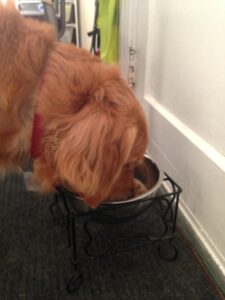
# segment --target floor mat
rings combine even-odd
[[[12,176],[0,183],[0,300],[56,300],[79,299],[86,300],[121,300],[149,299],[170,300],[216,300],[222,299],[191,252],[185,245],[184,241],[178,234],[174,241],[179,252],[178,258],[172,262],[166,262],[160,259],[155,250],[155,246],[142,247],[132,251],[106,257],[86,264],[82,266],[83,282],[78,292],[73,296],[66,291],[66,284],[73,270],[65,243],[62,229],[58,223],[54,222],[49,210],[49,205],[52,201],[51,197],[43,198],[32,192],[25,191],[23,178],[18,176]],[[146,225],[138,223],[135,227]],[[83,239],[81,231],[79,239]]]

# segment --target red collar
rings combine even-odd
[[[41,119],[40,115],[37,113],[34,114],[33,124],[33,128],[31,144],[30,155],[31,153],[31,158],[35,159],[39,157],[41,152],[40,149],[41,140],[42,136]],[[44,76],[43,76],[40,82],[39,87],[39,95],[40,95],[43,89],[44,83],[45,85],[45,80]]]
[[[32,158],[35,159],[39,157],[40,155],[40,147],[42,134],[41,123],[41,119],[39,114],[35,113],[33,123],[33,128],[31,144],[31,148],[30,153]]]

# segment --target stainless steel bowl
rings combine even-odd
[[[154,196],[161,185],[163,180],[164,173],[163,172],[151,158],[148,154],[144,154],[144,162],[149,170],[151,170],[152,176],[154,173],[154,176],[155,182],[153,186],[149,186],[150,183],[149,183],[145,173],[144,175],[141,171],[142,170],[135,170],[135,178],[136,178],[146,185],[147,189],[149,187],[148,191],[135,197],[125,200],[113,202],[105,202],[102,204],[107,205],[117,205],[121,204],[122,205],[131,203],[136,202],[143,199],[152,197]]]
[[[149,169],[152,176],[154,176],[154,184],[152,187],[152,183],[149,182],[144,171],[137,168],[135,171],[135,177],[143,183],[148,188],[147,192],[132,198],[126,200],[120,201],[105,202],[100,205],[95,211],[100,212],[104,209],[104,216],[98,217],[96,221],[102,222],[108,218],[119,218],[128,217],[138,213],[145,210],[146,205],[149,205],[149,201],[140,201],[146,199],[153,198],[161,185],[164,177],[164,173],[158,166],[151,158],[147,153],[144,157],[145,166]],[[75,195],[67,189],[65,189],[66,196],[68,201],[75,211],[79,213],[83,213],[92,210],[79,196]]]

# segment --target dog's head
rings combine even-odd
[[[64,122],[64,125],[59,126],[61,132],[60,141],[56,151],[55,159],[60,177],[65,179],[68,185],[75,191],[80,194],[91,207],[95,207],[102,202],[108,199],[122,199],[130,195],[133,184],[133,171],[136,165],[143,157],[147,144],[148,137],[147,130],[146,119],[140,104],[128,87],[124,80],[121,79],[117,70],[111,67],[101,67],[105,70],[99,71],[99,77],[93,75],[95,66],[87,68],[86,79],[80,81],[80,86],[84,86],[84,90],[87,94],[81,99],[84,104],[73,116],[66,115],[65,122],[62,117],[59,122]],[[92,92],[91,88],[87,89],[88,76],[94,85]],[[80,68],[80,73],[85,72],[85,65]],[[102,81],[94,80],[92,79],[102,77]],[[75,97],[74,102],[77,103],[79,97]],[[95,67],[99,69],[98,62]],[[79,66],[77,66],[79,72]]]

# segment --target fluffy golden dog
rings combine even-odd
[[[77,47],[56,42],[53,28],[46,24],[24,18],[12,7],[4,7],[0,5],[0,170],[19,170],[24,160],[29,159],[32,146],[32,140],[34,121],[38,116],[41,133],[41,138],[37,156],[34,161],[34,179],[40,186],[42,191],[50,191],[62,184],[67,185],[82,196],[90,206],[95,207],[104,200],[114,199],[123,199],[129,197],[134,188],[133,171],[136,164],[142,159],[147,143],[147,129],[145,117],[140,105],[119,73],[116,67],[103,64],[100,59]]]

